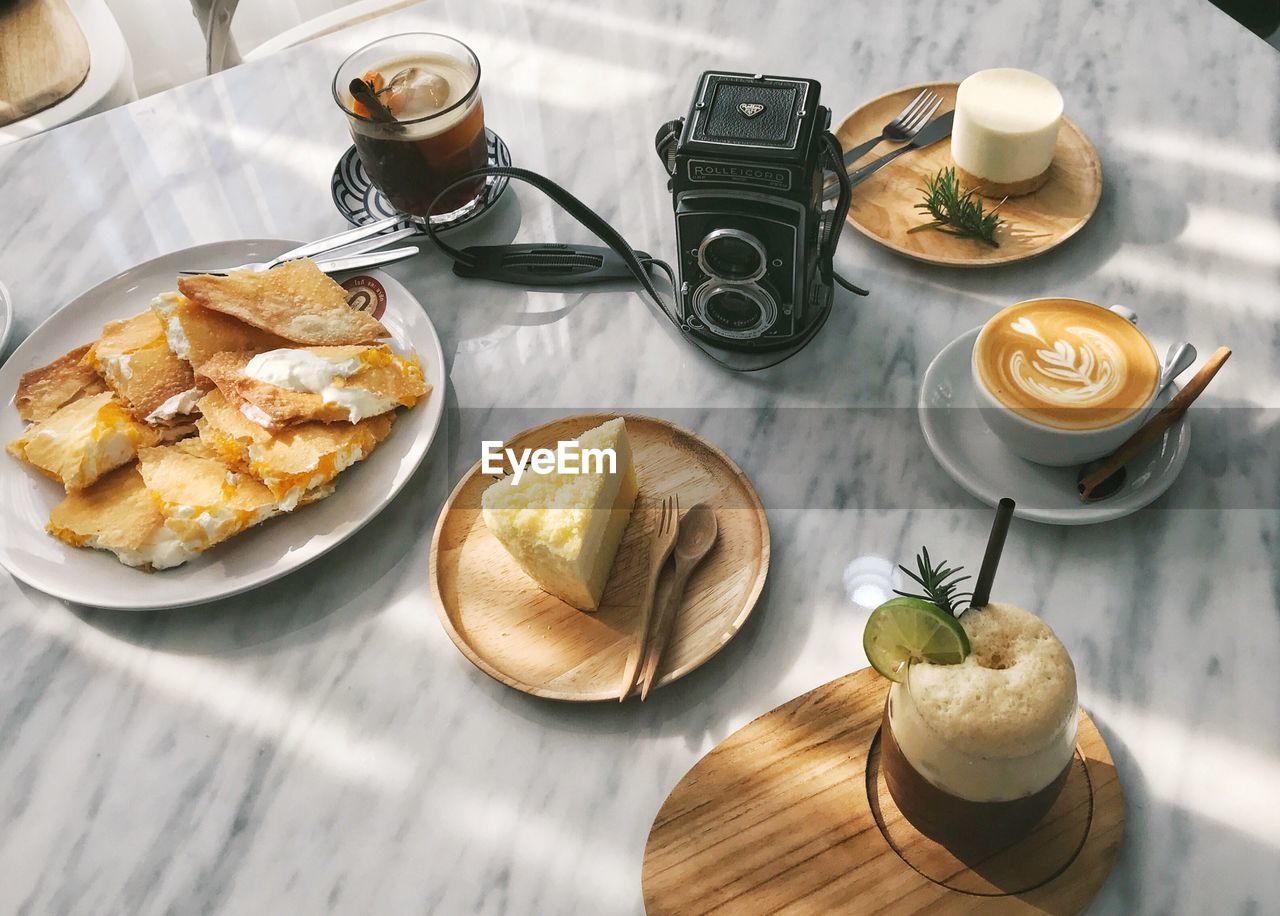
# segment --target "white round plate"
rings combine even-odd
[[[970,494],[994,507],[1003,496],[1016,500],[1015,516],[1052,525],[1084,525],[1112,520],[1131,514],[1155,500],[1171,486],[1186,462],[1190,446],[1190,428],[1185,416],[1127,467],[1128,476],[1121,490],[1110,498],[1092,503],[1081,503],[1076,490],[1077,467],[1054,468],[1031,463],[1008,451],[982,420],[973,392],[970,366],[972,349],[980,328],[974,328],[947,345],[930,364],[924,376],[918,409],[921,427],[929,448],[944,470]],[[1155,403],[1162,407],[1175,393],[1177,386],[1172,384]]]
[[[416,349],[432,391],[426,401],[400,414],[387,440],[369,457],[339,476],[334,495],[284,516],[267,521],[215,547],[185,565],[149,574],[123,565],[107,552],[72,548],[44,532],[50,510],[64,495],[61,487],[10,456],[0,456],[0,503],[7,507],[5,524],[0,527],[0,562],[13,576],[54,597],[96,607],[142,610],[190,605],[240,593],[278,578],[314,560],[352,536],[395,498],[424,458],[442,418],[446,384],[441,343],[421,304],[399,283],[387,274],[374,270],[362,272],[379,280],[388,297],[382,320],[398,350]],[[47,363],[75,347],[97,339],[104,322],[137,314],[159,293],[174,289],[177,270],[268,260],[299,243],[277,240],[239,240],[203,245],[168,254],[131,269],[87,291],[47,319],[18,348],[0,371],[0,390],[8,399],[0,409],[0,443],[8,443],[22,433],[23,424],[12,404],[20,374]]]
[[[2,356],[11,334],[14,321],[13,307],[10,295],[4,285],[0,282],[0,356]]]

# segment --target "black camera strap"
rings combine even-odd
[[[465,173],[443,188],[429,207],[432,211],[443,196],[455,186],[487,176],[501,176],[522,181],[539,189],[609,247],[544,243],[456,248],[444,240],[429,220],[419,220],[431,241],[454,261],[453,270],[459,276],[530,286],[575,285],[634,279],[657,308],[687,339],[719,364],[736,371],[752,371],[778,364],[805,346],[823,323],[818,321],[802,341],[783,350],[750,355],[716,348],[692,335],[659,293],[648,268],[661,269],[674,291],[676,284],[675,272],[667,262],[635,249],[608,222],[557,183],[537,173],[513,166],[488,166]],[[839,147],[836,143],[836,171],[841,179],[843,194],[848,195],[848,178],[840,164]],[[833,253],[840,226],[828,229],[828,241]],[[839,284],[862,296],[868,293],[834,275]]]
[[[539,189],[609,246],[604,250],[590,246],[539,243],[455,248],[438,235],[439,229],[426,220],[426,235],[446,254],[454,260],[454,272],[459,276],[530,285],[577,285],[634,278],[668,318],[674,319],[658,292],[645,265],[657,264],[673,279],[669,265],[631,247],[611,225],[560,185],[537,173],[511,166],[488,166],[468,172],[444,188],[432,206],[453,186],[485,176],[503,176],[525,182]],[[613,256],[603,257],[602,250]]]

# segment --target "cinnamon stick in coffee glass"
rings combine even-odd
[[[480,85],[481,66],[474,52],[460,41],[437,33],[406,33],[377,40],[352,53],[336,71],[332,88],[335,100],[346,116],[357,151],[371,181],[398,210],[420,217],[451,219],[465,214],[477,205],[485,185],[482,178],[453,187],[432,209],[433,200],[458,176],[487,164],[488,157]],[[351,93],[352,80],[363,80],[383,108],[375,111]]]

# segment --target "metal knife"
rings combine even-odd
[[[327,275],[348,270],[359,269],[389,264],[418,254],[420,249],[416,246],[407,246],[398,248],[387,249],[365,253],[331,258],[324,256],[316,256],[315,265]]]
[[[850,185],[855,186],[897,157],[907,152],[927,147],[949,136],[951,132],[955,111],[950,111],[938,117],[923,128],[912,141],[849,174]],[[824,200],[834,199],[839,193],[838,183],[822,195]]]

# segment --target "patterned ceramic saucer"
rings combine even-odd
[[[397,215],[397,211],[383,194],[372,184],[353,144],[343,155],[335,168],[331,181],[331,192],[336,208],[351,224],[360,225]],[[489,176],[477,207],[453,219],[432,218],[432,222],[439,228],[452,228],[469,222],[491,209],[507,188],[509,181],[505,176]],[[488,165],[510,166],[512,162],[509,149],[501,138],[486,127],[488,151]]]

